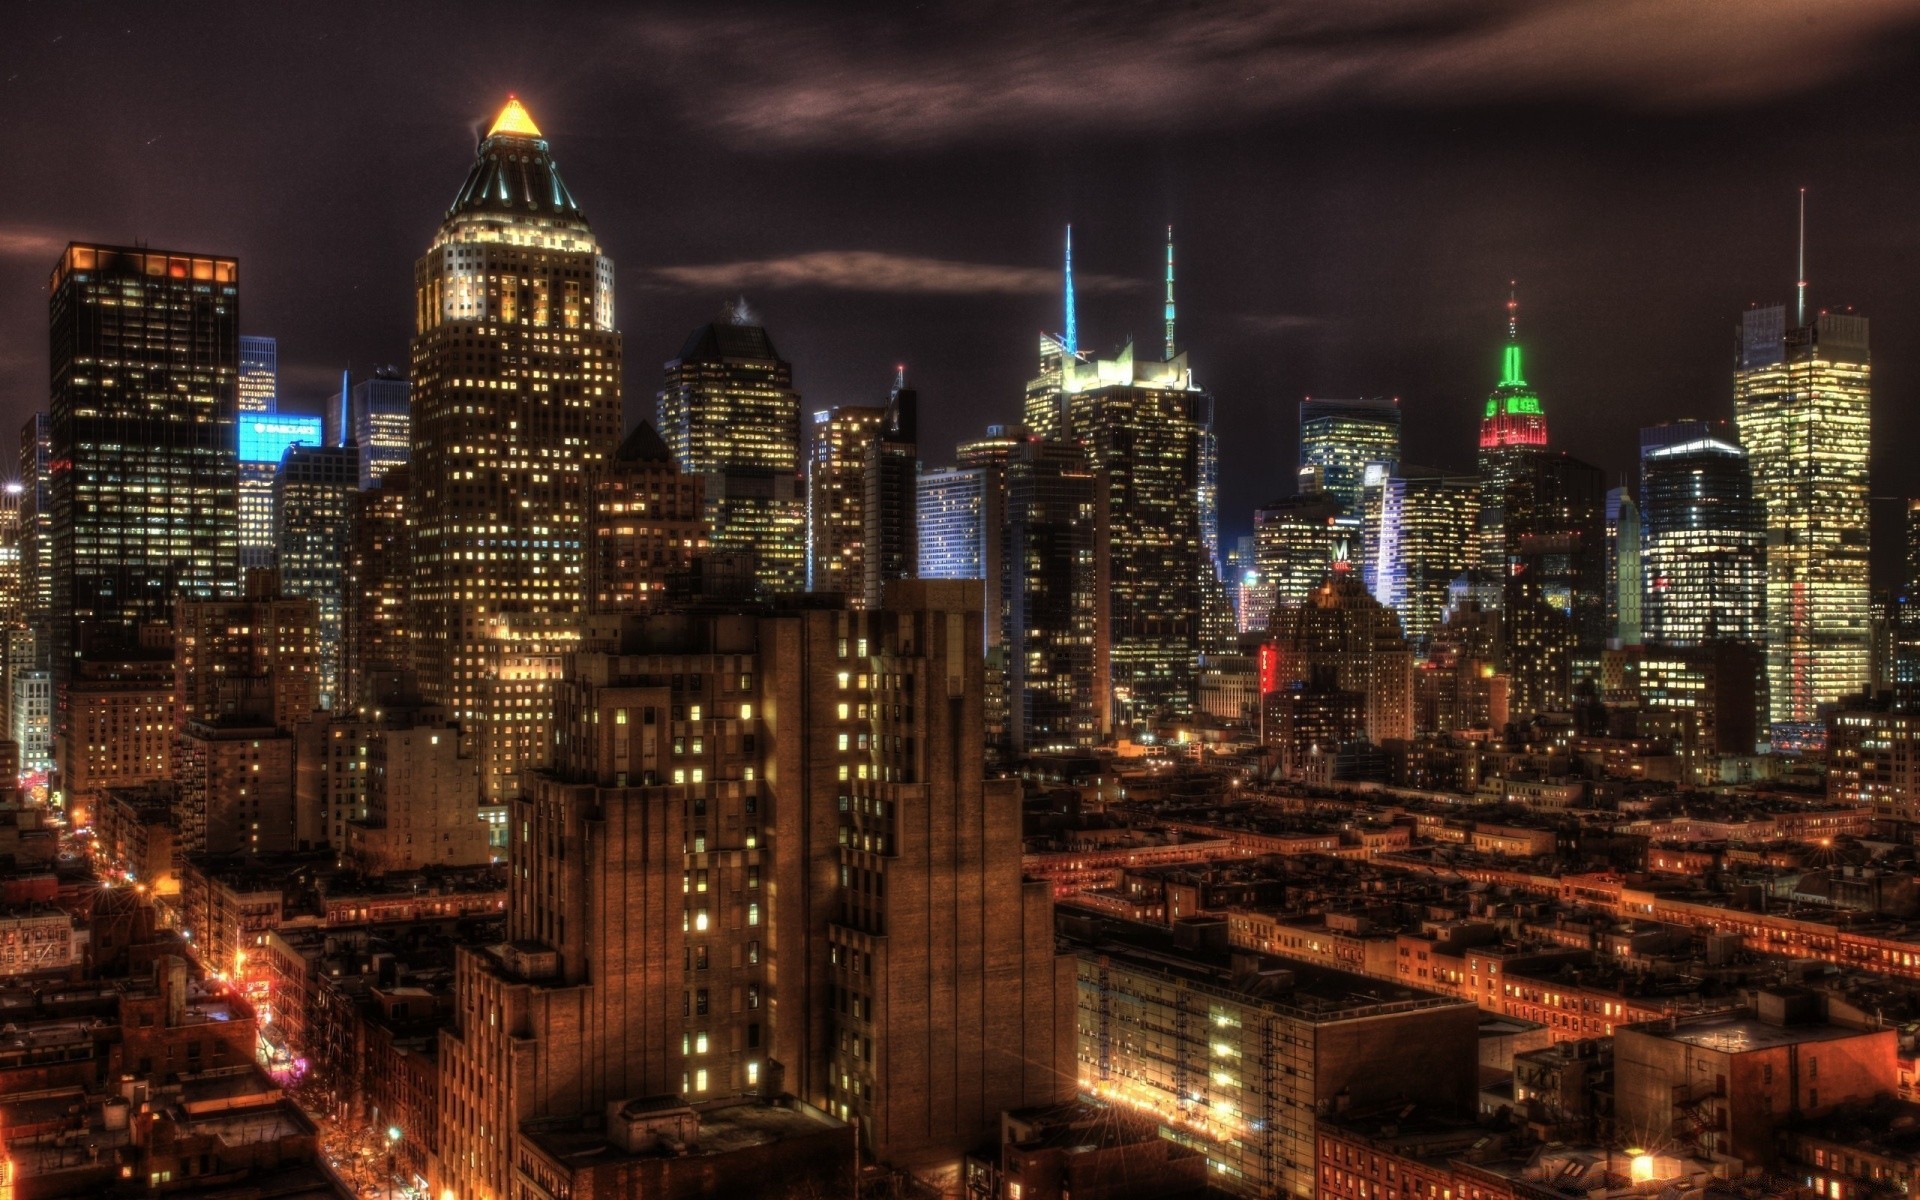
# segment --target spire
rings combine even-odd
[[[1066,354],[1072,356],[1078,353],[1076,305],[1073,278],[1071,224],[1066,225],[1064,276],[1064,330],[1061,341]]]
[[[339,428],[337,445],[344,447],[354,440],[351,424],[351,410],[350,393],[351,389],[350,368],[343,368],[341,379],[341,390],[339,416]]]
[[[1166,234],[1165,303],[1164,308],[1165,330],[1165,360],[1171,362],[1176,355],[1174,279],[1174,257],[1173,226],[1168,224]]]
[[[525,108],[515,96],[510,94],[507,102],[488,130],[487,138],[503,134],[509,136],[539,138],[543,135]]]
[[[896,373],[892,387],[892,394],[896,396],[905,388],[905,369],[904,364],[896,364]]]
[[[1501,386],[1524,386],[1525,380],[1522,371],[1521,349],[1517,339],[1517,281],[1510,281],[1510,293],[1507,305],[1508,313],[1508,332],[1509,340],[1504,352]]]
[[[1796,327],[1805,327],[1805,305],[1807,284],[1806,261],[1806,190],[1803,186],[1799,192],[1799,227],[1797,285],[1797,310]]]

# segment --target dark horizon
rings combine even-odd
[[[1920,466],[1899,451],[1920,432],[1909,398],[1920,375],[1920,214],[1920,95],[1911,86],[1920,3],[1896,1],[1850,10],[1787,2],[1755,22],[1739,3],[1714,3],[1655,27],[1627,0],[1530,7],[1483,3],[1392,5],[1345,17],[1289,5],[1172,11],[1133,4],[1065,4],[1034,25],[1011,10],[936,5],[911,20],[865,4],[720,11],[580,5],[530,28],[523,7],[330,5],[270,16],[241,7],[23,6],[4,76],[20,161],[37,172],[0,222],[0,378],[10,435],[46,399],[46,273],[70,238],[237,255],[244,331],[279,339],[284,406],[316,413],[349,363],[357,375],[407,360],[413,267],[470,163],[474,141],[510,91],[525,101],[615,266],[628,421],[651,417],[659,367],[726,300],[745,294],[790,362],[807,411],[884,396],[901,361],[923,401],[922,460],[936,467],[986,424],[1016,422],[1039,331],[1058,329],[1060,231],[1074,224],[1083,348],[1110,354],[1130,333],[1157,352],[1163,227],[1176,226],[1181,346],[1218,402],[1224,537],[1246,531],[1254,505],[1293,489],[1296,402],[1307,394],[1400,396],[1410,463],[1469,467],[1479,407],[1496,378],[1509,279],[1519,280],[1521,334],[1556,448],[1631,474],[1642,424],[1731,414],[1732,329],[1746,306],[1793,302],[1796,193],[1808,188],[1810,308],[1854,308],[1874,321],[1876,581],[1891,584],[1902,541],[1897,499],[1920,492]],[[779,38],[788,53],[775,65],[748,53]]]

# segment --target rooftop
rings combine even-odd
[[[1679,1021],[1669,1030],[1662,1021],[1624,1027],[1632,1031],[1722,1053],[1738,1054],[1787,1046],[1849,1039],[1870,1035],[1865,1031],[1827,1024],[1776,1024],[1765,1021],[1748,1011],[1734,1010]]]

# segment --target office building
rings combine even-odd
[[[806,470],[808,565],[807,591],[835,593],[864,604],[865,554],[865,457],[886,411],[883,405],[845,405],[814,413]]]
[[[214,722],[189,721],[180,733],[176,770],[181,853],[189,855],[271,854],[295,849],[294,774],[294,739],[292,733],[241,715]]]
[[[550,745],[551,687],[562,653],[576,645],[585,607],[586,480],[619,444],[622,429],[620,337],[614,326],[614,270],[555,165],[548,143],[518,100],[512,100],[487,130],[470,173],[416,269],[417,333],[412,344],[412,536],[416,569],[412,607],[420,691],[463,728],[480,731],[481,787],[495,802],[520,793],[522,769],[543,762]]]
[[[1868,484],[1871,392],[1867,318],[1826,312],[1806,321],[1803,301],[1799,323],[1789,329],[1784,307],[1753,309],[1742,315],[1735,375],[1735,426],[1752,471],[1753,493],[1766,520],[1766,637],[1770,717],[1788,739],[1819,728],[1820,707],[1859,690],[1869,678]]]
[[[1382,397],[1343,400],[1308,397],[1299,404],[1299,455],[1301,471],[1317,474],[1321,489],[1336,498],[1346,515],[1359,516],[1366,469],[1371,464],[1383,464],[1389,472],[1400,463],[1401,416],[1398,399]]]
[[[91,658],[78,661],[66,693],[67,714],[53,751],[59,774],[61,791],[70,811],[98,813],[100,801],[109,789],[161,784],[172,778],[176,733],[176,680],[173,659],[161,650],[129,651],[116,658]]]
[[[1755,494],[1748,456],[1723,422],[1683,421],[1642,429],[1640,509],[1644,555],[1643,627],[1646,641],[1673,647],[1728,640],[1760,646],[1764,641],[1766,532],[1763,506]]]
[[[1511,681],[1510,709],[1513,719],[1522,721],[1542,713],[1567,711],[1573,700],[1575,659],[1598,654],[1606,643],[1605,484],[1601,470],[1563,454],[1533,457],[1509,483],[1503,508],[1504,560],[1507,564],[1502,604],[1506,660]]]
[[[313,602],[318,663],[318,706],[326,710],[346,703],[342,687],[345,608],[348,602],[346,584],[352,539],[351,520],[359,476],[357,456],[351,447],[296,446],[289,449],[273,484],[274,535],[280,590],[284,596]]]
[[[1149,927],[1087,922],[1075,926],[1079,1092],[1154,1118],[1171,1137],[1206,1154],[1208,1184],[1242,1196],[1310,1198],[1316,1195],[1316,1127],[1320,1113],[1392,1103],[1470,1112],[1475,1094],[1479,1013],[1471,1003],[1295,961],[1278,961],[1181,946]]]
[[[986,467],[954,467],[921,472],[916,483],[917,541],[915,574],[922,579],[986,579],[989,537],[1000,529],[996,510],[999,500]]]
[[[381,720],[368,738],[366,815],[347,825],[346,858],[371,875],[486,864],[491,858],[488,828],[476,805],[479,766],[471,738],[433,711],[410,710]]]
[[[322,423],[319,417],[267,412],[242,414],[239,419],[238,507],[240,527],[240,561],[243,580],[247,570],[272,567],[277,563],[272,510],[275,482],[285,455],[293,446],[318,446],[322,444]]]
[[[70,243],[50,278],[51,462],[64,468],[51,471],[53,578],[52,666],[57,701],[81,652],[137,644],[140,625],[168,620],[176,599],[208,599],[232,593],[239,580],[237,498],[238,267],[234,259],[180,252]]]
[[[1349,562],[1336,561],[1325,578],[1302,602],[1276,606],[1269,628],[1271,655],[1261,683],[1263,693],[1284,690],[1334,690],[1364,696],[1365,738],[1376,745],[1411,738],[1413,732],[1412,657],[1398,614],[1369,595]]]
[[[1271,615],[1285,606],[1301,604],[1327,578],[1338,545],[1350,545],[1357,531],[1353,522],[1342,513],[1337,498],[1320,491],[1280,498],[1254,511],[1255,567],[1259,587],[1254,599],[1256,610],[1242,616],[1251,629],[1264,630]]]
[[[1765,739],[1764,658],[1757,644],[1735,641],[1715,641],[1689,646],[1668,646],[1652,643],[1630,652],[1625,667],[1628,700],[1646,714],[1680,714],[1686,721],[1678,727],[1680,747],[1702,758],[1751,756]]]
[[[558,694],[554,765],[513,808],[507,942],[457,951],[455,1023],[440,1040],[441,1121],[432,1191],[505,1197],[518,1164],[539,1153],[546,1118],[591,1118],[649,1097],[763,1102],[787,1093],[851,1122],[876,1159],[910,1166],[950,1162],[992,1134],[1001,1110],[1062,1099],[1071,1091],[1072,960],[1055,952],[1048,885],[1021,879],[1017,783],[983,778],[979,584],[899,580],[874,612],[819,608],[627,619],[618,652],[580,653]]]
[[[214,726],[241,720],[243,724],[291,730],[313,719],[318,705],[320,671],[316,601],[282,596],[272,572],[256,572],[249,576],[249,595],[239,600],[179,602],[174,620],[173,661],[176,732],[192,721]]]
[[[324,444],[336,446],[351,445],[357,449],[359,488],[372,488],[386,472],[407,463],[411,452],[411,384],[393,367],[382,367],[369,377],[353,383],[349,373],[342,372],[342,392],[332,397],[324,414]]]
[[[1606,621],[1609,645],[1639,645],[1643,639],[1643,516],[1629,489],[1624,486],[1608,489],[1605,500],[1606,571]]]
[[[1450,734],[1478,730],[1501,730],[1509,721],[1510,678],[1501,671],[1502,645],[1499,610],[1489,610],[1477,600],[1463,596],[1452,603],[1428,641],[1426,655],[1414,668],[1414,726],[1418,734]]]
[[[1193,702],[1204,596],[1202,574],[1216,571],[1208,553],[1201,509],[1203,462],[1212,399],[1196,383],[1185,353],[1164,361],[1142,360],[1130,342],[1115,359],[1063,359],[1067,435],[1084,448],[1099,491],[1094,511],[1102,527],[1096,541],[1096,670],[1102,682],[1096,700],[1102,730],[1129,729],[1164,711],[1185,713]]]
[[[1072,228],[1068,225],[1065,231],[1063,277],[1063,331],[1056,334],[1040,333],[1038,345],[1038,373],[1026,385],[1021,424],[1041,440],[1060,440],[1068,435],[1065,382],[1067,360],[1080,358],[1077,329],[1077,305],[1073,279]]]
[[[803,591],[807,580],[806,503],[801,481],[800,396],[793,388],[791,366],[779,356],[769,336],[742,303],[720,321],[695,329],[677,357],[666,364],[657,428],[682,472],[702,475],[711,542],[716,551],[753,553],[759,586],[772,593]]]
[[[343,704],[335,703],[336,710],[374,709],[395,698],[417,693],[410,611],[413,579],[412,528],[408,498],[411,480],[409,467],[402,465],[390,469],[376,486],[351,494],[349,524],[350,546],[346,557],[341,661]]]
[[[1543,454],[1548,442],[1548,426],[1539,394],[1525,379],[1517,328],[1517,299],[1510,296],[1508,304],[1508,340],[1503,350],[1501,378],[1485,404],[1479,435],[1478,470],[1481,479],[1480,542],[1479,567],[1488,584],[1484,598],[1496,605],[1505,602],[1502,580],[1507,573],[1506,540],[1501,528],[1509,487],[1531,473],[1533,463]]]
[[[50,414],[42,412],[33,414],[22,426],[19,445],[19,479],[22,486],[20,513],[20,556],[26,619],[36,639],[36,663],[45,668],[50,654],[53,604],[52,491],[50,468],[52,429]]]
[[[270,337],[243,335],[239,339],[239,362],[237,384],[237,412],[242,414],[253,413],[272,413],[276,411],[278,394],[277,340]]]
[[[1095,591],[1096,481],[1082,451],[1069,444],[1026,438],[1014,445],[1006,459],[1000,545],[1002,626],[999,660],[1005,664],[1009,747],[1016,753],[1093,744],[1098,738],[1094,644],[1098,598]],[[997,598],[990,593],[987,598],[990,614]]]
[[[1453,583],[1465,575],[1476,561],[1476,524],[1480,503],[1480,483],[1476,477],[1450,474],[1432,469],[1403,465],[1386,478],[1380,488],[1380,514],[1374,554],[1373,595],[1399,614],[1405,635],[1417,647],[1424,646],[1444,617]]]
[[[663,603],[669,578],[689,571],[694,558],[705,553],[709,545],[702,501],[702,477],[681,472],[651,424],[641,421],[589,483],[588,602],[592,613],[647,612]]]
[[[50,771],[53,766],[52,712],[53,706],[51,677],[47,671],[30,669],[12,674],[10,681],[8,738],[18,746],[20,768],[22,772]]]
[[[914,575],[917,558],[916,497],[918,468],[918,393],[905,385],[903,368],[898,374],[881,420],[864,452],[862,470],[863,533],[862,543],[864,607],[877,607],[886,583]]]

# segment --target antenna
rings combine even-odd
[[[343,368],[341,376],[341,394],[339,414],[338,446],[346,446],[353,438],[351,427],[351,391],[350,368]]]
[[[893,394],[896,395],[905,388],[905,382],[904,373],[905,369],[904,364],[897,364],[895,376],[892,389]]]
[[[1168,224],[1166,234],[1166,260],[1164,317],[1165,323],[1165,360],[1171,362],[1176,354],[1175,321],[1176,311],[1174,293],[1174,257],[1173,226]]]
[[[1517,341],[1517,280],[1510,280],[1510,292],[1507,304],[1510,343]]]
[[[1806,187],[1799,189],[1799,208],[1797,289],[1798,293],[1796,326],[1805,326],[1805,305],[1807,284],[1806,263]]]
[[[1073,278],[1071,223],[1066,226],[1064,277],[1064,313],[1065,325],[1062,337],[1063,348],[1068,356],[1078,355],[1076,307]]]

